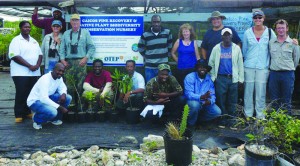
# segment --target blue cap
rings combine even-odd
[[[53,27],[53,25],[57,25],[62,26],[62,22],[59,20],[53,20],[52,25]]]

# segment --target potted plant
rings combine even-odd
[[[95,97],[96,95],[91,91],[87,91],[84,96],[84,97],[86,100],[88,104],[86,114],[86,120],[89,122],[91,122],[95,120],[95,112],[93,106],[93,102],[95,101]]]
[[[118,95],[118,91],[120,87],[121,82],[122,84],[122,79],[124,75],[124,74],[120,72],[116,67],[114,71],[114,72],[111,76],[113,80],[112,85],[113,93],[112,97],[113,95],[113,103],[110,105],[112,106],[109,112],[109,117],[110,121],[114,123],[118,121],[118,111],[116,109],[117,99]]]
[[[193,146],[192,133],[191,131],[187,129],[187,120],[189,112],[189,109],[188,105],[185,105],[180,125],[174,122],[171,122],[167,123],[165,133],[163,137],[164,141],[165,149],[166,161],[168,165],[172,165],[176,166],[177,164],[178,166],[189,165],[192,161],[192,154]]]
[[[278,148],[274,145],[267,142],[265,141],[268,140],[268,136],[265,132],[265,128],[268,120],[266,119],[258,119],[254,117],[250,118],[244,119],[240,118],[241,121],[248,124],[250,133],[246,134],[246,138],[247,136],[249,140],[245,145],[245,152],[246,166],[259,165],[266,166],[271,165],[275,165],[276,160],[275,158],[278,152]]]
[[[128,98],[129,106],[130,107],[126,108],[126,122],[130,124],[135,124],[139,122],[139,118],[141,110],[138,108],[132,106],[132,102],[130,98],[130,97]],[[129,77],[129,75],[125,75],[123,78],[122,82],[120,84],[119,89],[120,95],[124,95],[132,90],[133,84],[132,78]]]
[[[99,110],[98,110],[96,114],[96,118],[98,122],[102,122],[106,121],[107,117],[107,113],[110,109],[108,108],[111,108],[111,96],[107,91],[107,93],[102,96],[103,95],[100,95],[100,99],[99,101],[101,106]]]
[[[70,122],[74,122],[76,118],[76,115],[75,115],[77,112],[77,119],[79,122],[84,121],[85,121],[85,117],[82,107],[81,97],[76,86],[76,82],[73,75],[69,74],[65,74],[65,76],[67,84],[71,84],[74,89],[75,90],[78,101],[79,102],[75,104],[74,113],[73,111],[69,111],[68,114],[68,118]],[[78,111],[78,107],[79,109],[81,111]],[[71,95],[74,96],[74,94]],[[72,101],[74,101],[73,99]]]

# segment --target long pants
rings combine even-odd
[[[234,83],[232,82],[232,78],[233,77],[229,76],[218,75],[215,81],[215,82],[216,102],[222,112],[222,115],[227,114],[232,116],[236,116],[236,108],[238,97],[238,83]]]
[[[56,108],[49,105],[47,105],[38,100],[37,99],[30,107],[30,109],[35,113],[33,119],[37,124],[40,124],[45,123],[51,121],[61,120],[63,115],[62,114],[60,110],[59,112]],[[59,97],[60,99],[60,94],[56,93],[54,94],[49,96],[50,99],[55,102],[58,103]],[[71,96],[67,94],[66,97],[66,101],[63,105],[63,107],[67,108],[69,105],[72,99],[72,97]]]
[[[254,107],[255,107],[256,115],[257,118],[263,118],[264,116],[263,111],[266,107],[266,87],[269,74],[269,73],[268,69],[256,69],[246,68],[244,70],[245,76],[245,80],[244,101],[244,109],[246,117],[252,117],[254,112]],[[254,100],[253,98],[255,94],[255,106],[254,105]]]
[[[221,111],[219,107],[215,104],[211,104],[211,105],[204,106],[198,101],[192,100],[188,100],[187,103],[189,107],[189,108],[188,125],[190,126],[194,126],[196,123],[199,116],[200,119],[198,120],[203,121],[207,121],[212,120],[216,118],[221,115]]]
[[[270,72],[269,81],[269,93],[273,104],[272,105],[276,110],[280,108],[283,109],[288,110],[289,113],[291,113],[291,102],[292,94],[294,89],[294,85],[295,77],[294,71],[288,71],[280,72],[272,71]]]
[[[16,91],[15,98],[14,112],[16,118],[21,118],[31,113],[31,112],[27,105],[27,99],[29,95],[32,88],[39,78],[39,76],[13,76],[12,78],[14,82]]]
[[[130,95],[130,101],[127,102],[128,103],[124,103],[123,100],[119,99],[118,98],[117,104],[117,108],[121,109],[125,109],[129,107],[130,107],[130,102],[131,102],[132,107],[139,108],[139,109],[143,109],[144,105],[143,98],[143,93],[136,93],[138,94],[134,94]]]

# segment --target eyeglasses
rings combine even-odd
[[[253,19],[262,19],[264,17],[260,16],[257,16],[253,17]]]
[[[60,28],[60,26],[58,25],[53,25],[52,27],[56,28]]]

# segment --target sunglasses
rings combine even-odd
[[[54,25],[51,27],[60,28],[60,26],[58,25]]]
[[[262,19],[264,17],[260,16],[257,16],[253,17],[253,19]]]

